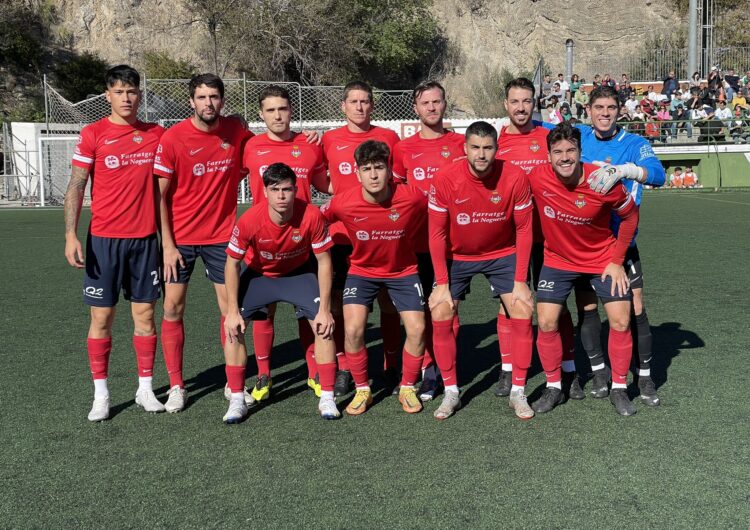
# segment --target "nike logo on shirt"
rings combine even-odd
[[[111,140],[106,140],[104,141],[105,145],[109,145],[114,143],[118,141],[120,139],[115,139]]]
[[[461,204],[469,200],[469,198],[464,198],[466,199],[457,199],[455,200],[455,204]]]
[[[336,148],[338,151],[346,149],[350,147],[349,145],[344,145],[346,146],[336,146]]]
[[[193,156],[198,153],[204,149],[204,147],[202,147],[194,150],[190,150],[189,154],[191,155],[189,156]]]

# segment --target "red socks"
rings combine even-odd
[[[369,387],[368,364],[368,357],[366,348],[362,348],[359,352],[346,352],[346,356],[353,379],[357,388]]]
[[[182,320],[176,321],[163,320],[162,325],[161,342],[166,366],[170,381],[170,387],[177,386],[184,387],[182,372],[183,367],[184,329]]]
[[[225,371],[228,385],[232,393],[241,393],[244,391],[245,375],[245,366],[235,366],[225,365]]]
[[[559,331],[546,332],[539,330],[537,340],[537,347],[542,366],[545,372],[547,383],[559,383],[561,380],[562,343]]]
[[[349,371],[350,369],[348,360],[344,351],[345,329],[343,315],[334,315],[335,326],[334,329],[334,339],[336,350],[336,357],[338,365],[338,369],[344,371]]]
[[[258,320],[253,322],[253,336],[255,356],[258,369],[258,375],[265,375],[270,376],[270,356],[274,338],[274,322],[271,318],[266,320]]]
[[[625,331],[616,331],[610,328],[608,340],[608,350],[612,374],[612,380],[613,384],[626,384],[627,378],[627,374],[631,360],[633,343],[631,332],[629,329]]]
[[[512,346],[511,329],[511,321],[505,314],[501,313],[497,317],[497,324],[496,324],[499,346],[501,361],[502,365],[507,365],[512,363],[512,359],[511,352],[513,352]],[[505,372],[505,368],[502,368]]]
[[[512,368],[512,384],[518,386],[525,386],[527,377],[527,373],[531,363],[533,344],[533,336],[532,323],[531,319],[510,319],[511,333]]]
[[[423,362],[423,355],[415,356],[411,354],[404,348],[402,355],[402,373],[401,386],[414,386],[416,383],[420,375]]]
[[[112,344],[112,339],[110,337],[102,339],[87,338],[87,346],[90,368],[93,379],[107,379],[108,375],[108,367]]]
[[[136,356],[138,372],[138,377],[152,377],[155,359],[155,355],[157,347],[157,337],[155,333],[154,335],[144,336],[133,335],[132,341]]]
[[[305,358],[308,371],[308,378],[313,379],[318,373],[317,365],[314,354],[315,342],[315,337],[311,327],[307,319],[298,319],[298,328],[301,347],[305,354]]]
[[[565,309],[561,315],[559,320],[558,327],[561,338],[563,353],[562,361],[575,361],[575,344],[574,327],[571,313]]]
[[[456,354],[456,342],[454,332],[454,320],[438,321],[433,321],[433,330],[434,354],[445,385],[457,385]]]
[[[399,313],[386,313],[381,310],[380,315],[380,329],[383,342],[384,358],[384,370],[392,369],[397,371],[399,366],[399,353],[401,350],[401,322]]]
[[[327,363],[317,364],[317,368],[320,380],[321,390],[333,392],[334,389],[335,377],[337,366],[335,362]]]
[[[433,340],[433,332],[432,321],[429,314],[427,314],[425,320],[425,349],[422,366],[422,370],[427,368],[435,363],[432,353],[434,351]]]

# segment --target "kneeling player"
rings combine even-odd
[[[531,227],[532,202],[527,178],[523,170],[507,162],[495,159],[497,148],[497,133],[489,123],[479,121],[472,124],[466,130],[464,147],[467,157],[441,169],[435,177],[430,196],[429,211],[430,250],[434,266],[436,283],[429,301],[432,314],[435,357],[445,382],[445,397],[433,415],[440,420],[450,417],[460,406],[456,364],[456,340],[453,329],[453,320],[459,300],[463,300],[474,275],[482,274],[489,280],[493,296],[499,298],[511,321],[511,342],[513,381],[509,403],[519,418],[530,419],[534,414],[527,402],[524,390],[531,359],[533,339],[531,318],[533,307],[531,292],[525,283],[532,240]],[[453,261],[446,262],[450,252]]]
[[[296,176],[293,170],[283,163],[274,163],[263,174],[264,192],[268,202],[259,204],[244,213],[235,226],[227,250],[228,257],[225,269],[225,278],[229,310],[225,322],[225,331],[228,339],[225,345],[226,375],[231,394],[229,408],[223,419],[226,424],[239,423],[248,414],[243,392],[247,357],[244,339],[247,319],[273,303],[286,302],[294,304],[298,318],[307,318],[315,335],[315,353],[322,388],[319,406],[320,415],[327,420],[340,417],[333,395],[333,388],[336,370],[334,345],[332,337],[334,323],[330,310],[330,295],[332,279],[331,259],[328,250],[332,245],[323,216],[316,208],[296,198]],[[310,250],[316,255],[318,268],[317,277],[312,270],[309,258]],[[248,268],[240,274],[240,262],[244,259]]]
[[[538,331],[537,346],[548,384],[541,398],[532,405],[536,412],[547,412],[564,401],[561,385],[562,347],[558,325],[563,305],[572,289],[590,284],[604,304],[610,325],[608,345],[613,381],[610,400],[619,414],[629,416],[636,412],[626,393],[626,381],[631,355],[632,337],[629,331],[631,296],[627,275],[622,264],[638,223],[638,211],[631,197],[622,185],[616,186],[604,196],[592,191],[586,181],[598,167],[581,163],[581,133],[574,127],[565,123],[556,127],[547,137],[550,163],[533,169],[529,179],[536,204],[541,213],[540,217],[544,240],[544,265],[541,270],[537,295]],[[616,240],[610,228],[610,216],[613,212],[620,216],[622,223]]]
[[[422,407],[414,386],[420,374],[425,346],[425,323],[423,290],[417,272],[417,262],[413,241],[424,222],[427,199],[421,191],[408,185],[394,185],[389,165],[390,151],[386,143],[370,140],[359,145],[354,154],[357,165],[357,176],[362,186],[338,193],[321,210],[329,221],[342,223],[353,243],[353,250],[343,296],[345,331],[345,352],[356,387],[356,394],[345,411],[352,416],[362,414],[372,403],[367,366],[368,358],[364,340],[364,334],[370,307],[382,288],[386,288],[404,324],[406,332],[399,399],[405,412],[414,413],[421,411]]]

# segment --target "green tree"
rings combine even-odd
[[[0,60],[0,64],[8,65],[13,72],[20,73],[29,72],[38,73],[43,59],[42,37],[42,27],[40,19],[36,12],[26,3],[16,0],[12,0],[0,10]]]
[[[146,52],[143,57],[144,67],[144,72],[148,78],[157,79],[188,79],[196,73],[196,67],[186,61],[173,59],[167,52]]]
[[[54,70],[55,81],[62,94],[70,101],[80,101],[93,95],[103,93],[105,89],[104,78],[109,65],[96,55],[86,52],[79,56],[74,56],[70,59],[59,63]]]

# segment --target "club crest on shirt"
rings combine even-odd
[[[540,148],[540,146],[536,140],[531,140],[529,147],[530,151],[534,152],[538,152]]]
[[[388,215],[389,219],[393,221],[394,222],[398,220],[400,216],[400,215],[396,209],[394,208],[392,208],[390,214]]]
[[[490,195],[490,200],[493,204],[497,204],[501,201],[501,197],[498,193],[497,191],[493,191],[491,197]]]
[[[447,159],[448,158],[450,157],[450,151],[448,146],[442,146],[441,155],[442,157]]]
[[[293,242],[298,243],[302,240],[302,236],[300,233],[299,229],[295,229],[293,232],[292,236],[291,238]]]
[[[135,143],[139,144],[143,141],[143,137],[141,136],[139,131],[135,131],[134,130],[132,139]]]
[[[575,204],[579,209],[584,207],[587,204],[584,198],[584,194],[578,194],[576,199]]]
[[[230,146],[231,145],[228,139],[222,139],[222,143],[220,145],[221,148],[225,150],[227,150]]]
[[[297,158],[301,156],[301,151],[298,145],[294,145],[292,146],[291,155],[292,157]]]

